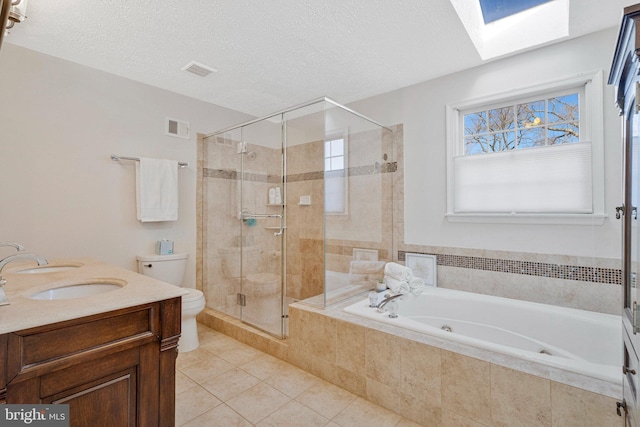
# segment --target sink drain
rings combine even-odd
[[[448,332],[452,332],[452,328],[451,327],[447,325],[444,325],[440,328],[443,330]]]

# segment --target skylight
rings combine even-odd
[[[480,5],[482,12],[484,23],[489,24],[493,22],[510,16],[550,1],[552,0],[479,0]]]
[[[569,0],[450,0],[459,17],[481,58],[485,60],[507,55],[523,50],[548,44],[569,36]],[[486,8],[488,12],[482,12]]]

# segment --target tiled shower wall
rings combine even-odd
[[[377,249],[380,260],[404,262],[406,252],[437,255],[438,267],[438,286],[443,287],[619,315],[621,304],[621,273],[619,260],[575,257],[566,255],[497,251],[439,246],[409,245],[404,243],[404,222],[403,125],[392,126],[394,133],[383,132],[382,153],[388,154],[388,161],[382,161],[367,154],[366,143],[358,144],[358,136],[352,136],[353,151],[350,157],[350,201],[355,210],[345,217],[326,217],[327,234],[324,242],[323,185],[323,142],[318,141],[287,148],[287,239],[286,244],[287,276],[287,296],[298,301],[323,292],[325,250],[327,270],[348,273],[354,248]],[[216,163],[230,165],[222,158],[208,164],[202,163],[201,173],[206,177],[199,192],[205,200],[201,202],[207,209],[207,215],[223,215],[213,230],[206,230],[212,226],[203,225],[209,254],[207,277],[221,276],[216,252],[211,250],[212,242],[230,241],[237,232],[237,220],[230,219],[225,200],[232,200],[228,190],[233,187],[233,172],[216,171]],[[380,235],[375,238],[339,238],[355,228],[372,229],[366,218],[382,224]],[[277,151],[259,147],[257,160],[272,161],[279,167]],[[231,292],[231,286],[219,280],[212,286],[211,279],[204,281],[200,270],[198,283],[206,288],[211,286],[226,287],[225,292]],[[232,293],[222,295],[213,289],[205,289],[208,301],[220,302]],[[270,178],[266,176],[261,180],[256,179],[256,185],[263,186],[254,192],[266,196]],[[267,257],[272,251],[268,244],[274,241],[265,234],[264,240],[257,236],[253,241],[265,245]],[[299,206],[298,201],[300,195],[311,195],[311,206]],[[366,198],[373,190],[383,195],[379,200]],[[369,174],[376,174],[381,180],[367,180]],[[209,159],[220,154],[208,153]],[[371,189],[368,185],[380,186]]]

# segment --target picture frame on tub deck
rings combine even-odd
[[[425,281],[425,285],[430,286],[437,287],[437,257],[434,255],[430,255],[410,253],[405,253],[405,265],[412,270],[414,276],[421,278]]]

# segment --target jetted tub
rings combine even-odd
[[[441,338],[516,357],[541,363],[617,384],[621,384],[622,348],[622,329],[620,316],[599,313],[447,289],[427,287],[420,296],[406,295],[399,302],[398,318],[388,318],[388,312],[380,313],[374,308],[369,307],[369,299],[364,300],[344,308],[345,312]]]

